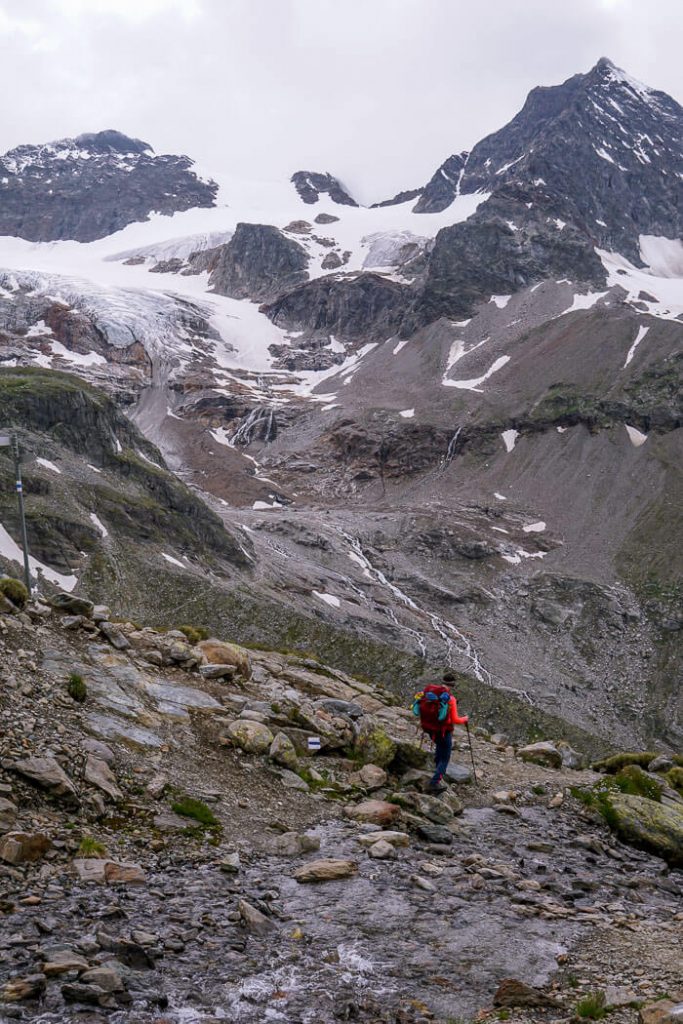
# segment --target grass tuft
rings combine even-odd
[[[577,1004],[575,1012],[577,1017],[582,1019],[599,1020],[606,1016],[606,998],[604,992],[600,991],[595,991],[587,995]]]
[[[84,858],[104,858],[107,854],[106,847],[92,836],[87,835],[82,837],[77,853],[78,856]]]
[[[2,577],[0,580],[0,592],[12,602],[17,608],[23,609],[28,601],[29,595],[28,591],[23,582],[11,577]]]
[[[220,823],[211,810],[203,801],[187,796],[183,796],[172,804],[172,809],[176,814],[196,820],[201,824],[207,827],[212,828],[220,827]]]
[[[73,672],[68,676],[67,688],[67,692],[72,699],[78,703],[84,703],[88,697],[87,687],[83,678],[79,673]]]

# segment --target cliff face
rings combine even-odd
[[[285,292],[293,290],[307,280],[308,257],[305,250],[297,243],[272,226],[240,223],[230,241],[212,253],[212,268],[209,280],[212,288],[217,293],[239,299],[250,299],[261,302],[272,301]]]

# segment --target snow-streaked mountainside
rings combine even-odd
[[[138,558],[215,590],[200,604],[236,616],[230,595],[248,593],[260,640],[304,643],[307,631],[325,629],[326,655],[350,667],[355,639],[434,664],[445,660],[477,682],[547,715],[576,716],[593,732],[679,741],[682,697],[670,685],[681,665],[680,551],[681,367],[683,356],[683,109],[602,59],[593,69],[553,88],[534,90],[514,120],[467,152],[449,157],[425,187],[365,209],[330,172],[297,171],[289,182],[237,181],[228,172],[204,172],[187,157],[156,156],[147,144],[110,131],[37,147],[20,147],[0,159],[0,389],[37,388],[36,403],[11,406],[37,457],[35,491],[26,490],[37,561],[79,586],[94,579],[108,601],[132,575],[118,552],[122,515],[104,500],[72,508],[69,528],[88,542],[66,545],[63,515],[50,500],[62,458],[75,480],[112,495],[95,456],[82,468],[61,435],[60,400],[40,398],[52,371],[66,371],[107,393],[176,472],[213,507],[244,552],[243,562],[206,569],[194,534],[161,551],[140,526]],[[92,421],[106,471],[149,474],[152,455]],[[16,544],[12,506],[0,506],[1,527]],[[618,700],[609,688],[614,664],[622,682]],[[16,552],[7,539],[0,557],[11,564]]]

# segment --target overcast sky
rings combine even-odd
[[[112,127],[146,140],[159,152],[185,152],[207,166],[247,177],[278,178],[300,168],[332,171],[366,203],[425,182],[448,154],[469,147],[514,116],[532,86],[554,84],[590,67],[604,54],[636,77],[683,102],[682,0],[385,0],[0,0],[0,152],[24,142],[39,142]]]

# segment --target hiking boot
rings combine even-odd
[[[445,791],[448,787],[440,780],[436,781],[431,781],[427,784],[426,788],[426,792],[431,795],[437,795]]]

